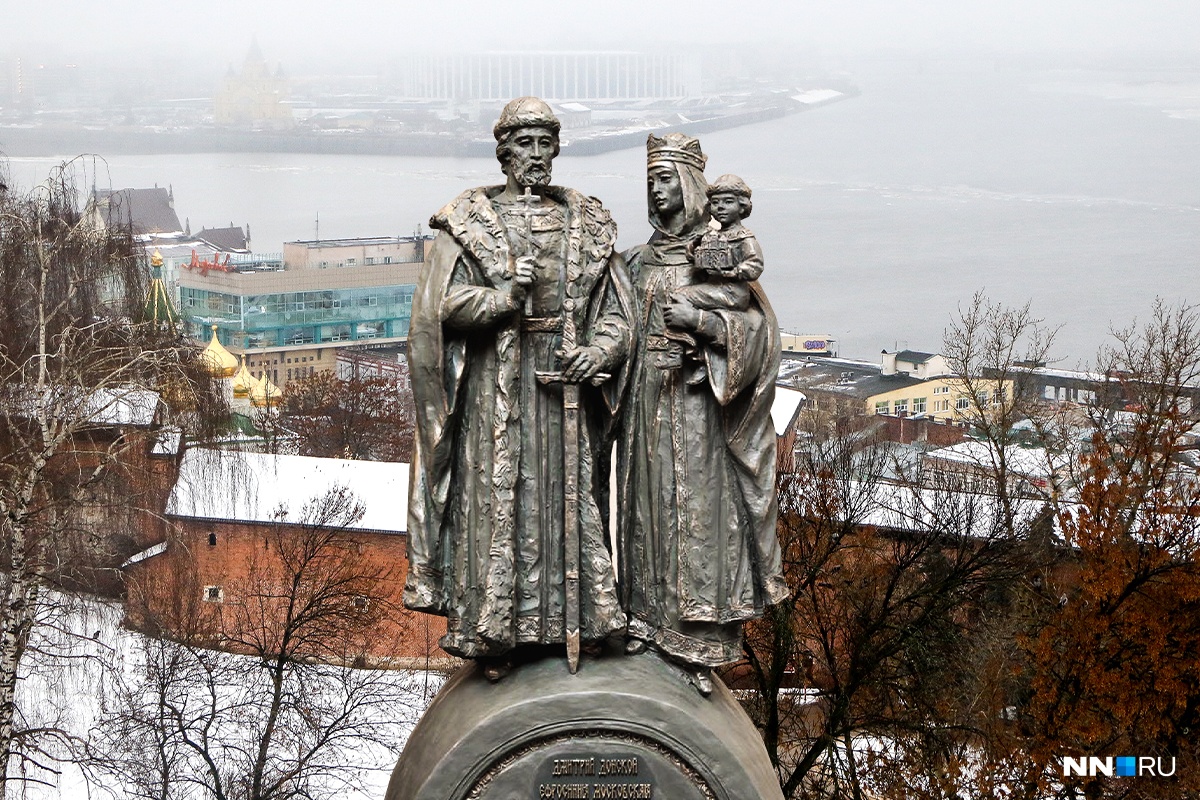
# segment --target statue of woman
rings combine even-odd
[[[619,592],[629,619],[627,651],[635,654],[650,645],[686,667],[701,694],[712,692],[711,668],[741,659],[741,625],[787,595],[775,530],[777,507],[774,485],[776,442],[770,414],[780,354],[776,317],[757,282],[752,282],[749,308],[698,309],[675,292],[703,278],[690,262],[689,245],[705,232],[709,218],[703,169],[706,160],[696,139],[674,132],[661,138],[650,135],[647,145],[649,219],[656,232],[647,243],[626,253],[641,321],[619,454],[620,514]],[[689,360],[703,363],[704,371],[683,369]]]

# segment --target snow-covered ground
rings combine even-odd
[[[52,595],[31,642],[31,650],[24,661],[17,699],[24,728],[44,726],[65,731],[71,738],[47,738],[44,745],[59,758],[82,751],[105,713],[115,706],[122,681],[128,686],[145,679],[142,661],[154,642],[141,634],[121,627],[122,609],[117,603],[67,595]],[[101,776],[79,758],[51,765],[60,773],[30,771],[28,775],[45,783],[29,783],[24,796],[30,800],[92,800],[104,796],[123,797],[128,795],[112,776]],[[401,708],[371,708],[372,724],[380,724],[385,737],[402,744],[443,680],[439,674],[394,671],[376,674],[406,699]],[[335,794],[345,800],[378,800],[383,797],[397,753],[364,746],[354,754],[364,760],[357,766],[363,776],[358,786]]]

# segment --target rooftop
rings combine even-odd
[[[301,246],[313,249],[358,246],[364,246],[394,244],[419,241],[427,241],[432,239],[432,235],[412,235],[408,236],[384,237],[357,237],[333,239],[301,240],[287,242],[288,245]]]
[[[243,227],[231,225],[227,227],[215,228],[206,228],[195,234],[195,238],[201,240],[222,252],[245,251],[249,249],[249,238]]]
[[[363,517],[347,527],[351,529],[403,533],[407,530],[407,502],[409,465],[405,463],[320,458],[192,448],[185,453],[180,465],[179,477],[168,500],[167,513],[174,516],[234,522],[271,523],[281,521],[294,524],[301,523],[306,516],[305,507],[336,487],[348,487],[364,507]]]
[[[784,387],[776,387],[775,398],[771,410],[772,420],[777,436],[783,436],[794,423],[798,412],[806,397],[802,392]]]
[[[902,361],[917,364],[923,363],[934,357],[936,354],[905,349],[907,350],[899,351],[895,354],[897,361]]]
[[[951,462],[986,470],[992,470],[999,454],[993,445],[985,441],[967,440],[954,445],[929,451],[925,454],[927,458]],[[1027,448],[1013,445],[1005,448],[1005,458],[1008,469],[1017,474],[1028,477],[1043,478],[1051,476],[1055,471],[1052,456],[1045,448]]]
[[[806,392],[811,391],[831,392],[863,399],[882,393],[923,383],[921,379],[902,373],[882,375],[879,365],[845,359],[813,358],[808,362],[812,365],[789,373],[789,383],[795,388]]]
[[[154,187],[147,189],[126,188],[117,190],[105,189],[93,189],[93,201],[97,210],[106,225],[111,227],[131,225],[134,233],[138,235],[157,233],[183,233],[183,228],[175,211],[171,192],[165,188]]]

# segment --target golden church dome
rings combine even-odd
[[[217,335],[217,325],[212,325],[212,340],[201,354],[200,358],[208,370],[214,377],[223,378],[228,378],[233,376],[239,365],[238,359],[229,352],[219,341]]]
[[[242,355],[240,368],[234,376],[233,384],[232,388],[234,397],[241,399],[248,398],[253,390],[259,385],[259,381],[250,372],[245,362],[245,357]]]
[[[265,371],[262,377],[250,392],[251,404],[255,407],[273,407],[279,404],[283,392],[271,380]]]

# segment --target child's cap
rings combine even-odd
[[[751,197],[751,190],[747,184],[738,176],[731,174],[725,174],[714,180],[707,188],[706,192],[707,196],[711,197],[715,194],[722,193],[728,193],[747,198]]]

